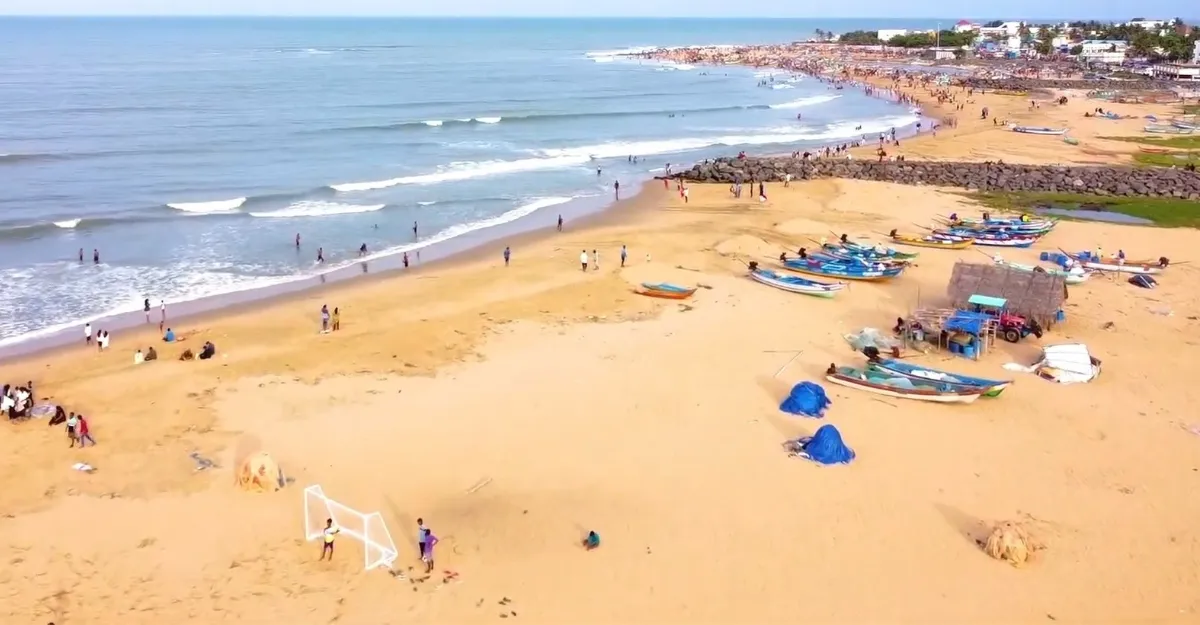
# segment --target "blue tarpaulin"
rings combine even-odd
[[[856,456],[855,452],[844,444],[840,433],[834,425],[826,424],[820,427],[812,437],[805,439],[800,439],[801,449],[800,456],[821,464],[847,464],[854,460]]]
[[[947,331],[962,332],[977,336],[982,335],[985,324],[993,317],[985,313],[978,313],[960,310],[947,319],[943,327]]]
[[[780,405],[780,409],[787,413],[817,418],[821,418],[831,403],[822,386],[812,382],[801,382],[793,387],[789,395]]]

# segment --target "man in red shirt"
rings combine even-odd
[[[79,442],[81,448],[87,445],[85,444],[90,441],[93,446],[95,446],[96,442],[90,434],[88,423],[84,416],[81,414],[77,416],[79,422],[77,429]]]

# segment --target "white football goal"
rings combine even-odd
[[[338,536],[347,536],[362,542],[364,550],[365,568],[369,570],[378,567],[391,567],[398,555],[397,549],[382,517],[378,512],[362,513],[327,497],[319,485],[311,485],[304,490],[304,516],[306,540],[311,541],[323,538],[327,520],[332,519],[335,526],[340,530]]]

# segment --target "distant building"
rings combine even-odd
[[[1001,27],[1006,35],[1010,37],[1018,35],[1020,33],[1022,22],[1018,21],[1002,22]]]
[[[1160,79],[1180,81],[1200,82],[1200,65],[1194,64],[1165,64],[1161,65],[1156,65],[1151,67],[1151,74],[1155,77]]]
[[[882,29],[877,32],[877,36],[881,41],[886,42],[897,36],[904,36],[909,34],[908,29]]]
[[[953,31],[957,33],[961,33],[977,31],[981,31],[981,26],[973,23],[967,20],[961,20],[953,26]]]
[[[1013,35],[1007,38],[1006,47],[1008,51],[1019,51],[1022,46],[1021,37]]]
[[[1081,48],[1080,58],[1088,62],[1099,62],[1111,64],[1119,64],[1125,62],[1128,43],[1122,40],[1085,40],[1079,44]]]
[[[1157,20],[1138,18],[1126,23],[1125,25],[1131,27],[1137,26],[1144,29],[1157,32],[1172,22],[1169,20]]]
[[[1194,43],[1193,62],[1194,63],[1200,64],[1200,40],[1198,40]]]
[[[1060,49],[1065,47],[1069,47],[1070,41],[1069,37],[1065,35],[1058,35],[1053,37],[1051,41],[1051,47],[1056,49]]]

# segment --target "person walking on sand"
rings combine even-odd
[[[340,309],[336,306],[332,314],[332,330],[336,332],[340,330]]]
[[[143,306],[146,323],[150,323],[150,313],[151,307],[149,298],[145,298],[144,301]]]
[[[563,229],[563,218],[561,214],[558,215],[557,224],[557,231],[562,233]]]
[[[90,434],[89,425],[84,415],[80,414],[76,416],[78,420],[77,431],[78,440],[81,448],[85,447],[87,442],[90,442],[94,447],[97,443]]]
[[[326,528],[323,531],[323,537],[322,552],[319,561],[326,560],[326,555],[331,563],[334,551],[334,544],[336,536],[341,530],[334,525],[332,518],[327,518]]]
[[[77,427],[78,429],[79,419],[74,412],[71,412],[65,422],[67,434],[70,441],[70,448],[73,448],[78,440]]]
[[[599,260],[598,251],[594,249],[592,252],[592,260],[593,270],[599,270]]]
[[[620,265],[622,268],[625,267],[627,255],[627,247],[623,244],[620,251]]]
[[[327,305],[323,304],[321,308],[321,333],[324,334],[329,332],[330,314]]]
[[[85,345],[90,346],[92,343],[93,335],[92,330],[92,326],[90,322],[85,324],[84,330],[85,338]]]
[[[688,204],[690,191],[688,187],[683,187],[681,193],[683,200],[687,205]]]
[[[619,195],[620,185],[619,181],[614,181],[613,185],[614,189],[614,198],[619,201],[620,197]]]
[[[167,311],[165,301],[160,299],[160,326],[166,322],[167,318]]]
[[[579,259],[582,267],[582,271],[586,272],[588,267],[588,256],[586,250],[582,250]]]
[[[510,259],[511,253],[510,247],[506,246],[503,252],[504,263],[506,267],[509,266]]]
[[[419,555],[423,562],[430,533],[430,532],[424,523],[423,518],[418,518],[417,521],[418,528],[417,535],[417,543]]]
[[[433,552],[434,548],[439,541],[437,537],[427,530],[426,539],[422,560],[425,565],[425,571],[427,574],[432,573],[435,565]]]

